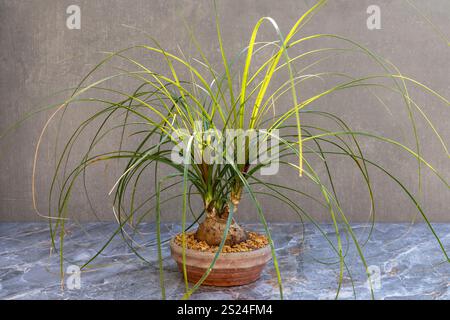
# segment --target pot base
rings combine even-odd
[[[229,269],[221,271],[213,269],[208,276],[201,285],[208,286],[227,287],[244,285],[252,283],[258,280],[260,277],[265,264],[264,265],[251,268],[241,268]],[[193,283],[197,283],[206,271],[206,268],[199,268],[191,266],[186,266],[187,272],[187,278],[189,282]],[[182,263],[177,263],[179,269],[182,274],[183,272]]]

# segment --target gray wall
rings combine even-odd
[[[207,55],[216,63],[220,62],[210,1],[201,0],[98,0],[94,1],[80,0],[0,0],[0,133],[25,113],[55,100],[47,97],[59,90],[74,86],[81,78],[102,56],[101,51],[113,51],[135,44],[148,42],[145,35],[122,25],[135,26],[156,37],[168,51],[178,51],[177,46],[190,50],[188,35],[183,20],[196,29],[198,39]],[[426,84],[446,97],[450,97],[449,74],[450,51],[446,43],[404,0],[333,0],[305,27],[303,34],[324,33],[336,33],[353,39],[369,47],[398,66],[403,73]],[[34,117],[0,142],[0,221],[43,220],[32,210],[31,193],[31,180],[33,152],[39,133],[49,114],[43,113]],[[350,90],[324,100],[316,108],[337,112],[356,129],[370,131],[402,141],[413,148],[414,140],[402,100],[390,93],[376,91],[391,110],[391,115],[365,90]],[[253,26],[261,15],[273,17],[285,32],[314,1],[310,0],[218,0],[225,42],[229,55],[236,53],[247,43]],[[334,164],[336,185],[344,207],[351,221],[367,221],[369,213],[369,204],[361,177],[350,163],[335,159]],[[377,220],[382,221],[409,221],[416,216],[414,207],[398,187],[378,171],[371,170],[377,205]],[[363,139],[363,146],[368,156],[392,171],[417,194],[417,162],[407,154],[391,146],[368,139]],[[100,165],[88,172],[89,188],[95,208],[101,219],[113,219],[107,194],[119,173],[119,164]],[[423,190],[420,197],[429,216],[434,221],[450,221],[449,202],[449,190],[427,170],[423,169]],[[45,137],[39,159],[37,184],[39,208],[45,213],[47,192],[54,164],[53,154],[55,125]],[[448,179],[450,174],[449,161],[437,138],[416,112],[422,149],[426,159]],[[422,106],[447,143],[450,137],[449,106],[411,86],[411,94]],[[417,8],[447,35],[450,28],[450,0],[416,1]],[[350,57],[337,57],[314,70],[343,71],[356,75],[381,72],[365,59],[350,55]],[[269,219],[273,221],[297,220],[296,215],[272,199],[265,198],[260,200]],[[70,208],[71,217],[83,220],[93,219],[81,188],[77,186]],[[81,6],[81,30],[66,29],[66,9],[71,3]],[[381,7],[381,30],[370,30],[366,27],[367,7],[373,3]],[[297,178],[293,171],[284,170],[273,181],[288,182],[295,187],[313,189],[305,178]],[[68,113],[63,131],[69,133],[75,124],[86,116],[86,109],[80,108]],[[327,214],[312,202],[290,195],[310,213],[320,219],[326,219]],[[170,221],[180,216],[180,202],[173,202],[164,207],[164,217]],[[257,220],[255,210],[245,200],[241,210],[240,220]],[[315,82],[302,88],[302,96],[306,96],[324,84]],[[273,40],[276,35],[268,28],[264,28],[260,39]],[[336,42],[325,42],[304,47],[336,46]],[[149,179],[148,190],[152,190],[152,183]],[[158,61],[147,61],[157,65]]]

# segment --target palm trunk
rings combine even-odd
[[[223,211],[220,215],[215,208],[207,210],[206,217],[197,230],[195,236],[197,240],[204,241],[211,246],[218,246],[223,238],[229,213],[229,209],[226,205]],[[225,244],[231,246],[247,240],[247,234],[244,229],[237,224],[233,219],[226,237]],[[236,213],[237,205],[240,201],[232,198],[232,200]]]

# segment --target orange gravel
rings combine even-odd
[[[227,253],[246,252],[262,248],[268,245],[268,240],[266,236],[255,232],[248,232],[248,239],[245,241],[238,244],[232,246],[224,245],[222,252]],[[208,245],[205,241],[199,241],[195,239],[194,232],[189,232],[191,233],[186,233],[186,238],[187,248],[200,251],[207,252],[217,252],[219,246],[212,246]],[[175,243],[180,246],[182,245],[182,234],[178,234],[175,238]]]

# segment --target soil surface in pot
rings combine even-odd
[[[248,239],[238,244],[232,245],[224,245],[222,252],[225,253],[242,252],[246,252],[259,249],[268,246],[268,240],[266,236],[255,232],[248,232]],[[195,237],[195,232],[186,233],[186,246],[187,248],[204,252],[217,252],[219,246],[210,246],[204,241],[197,240]],[[174,240],[177,245],[182,246],[182,234],[177,234]]]

